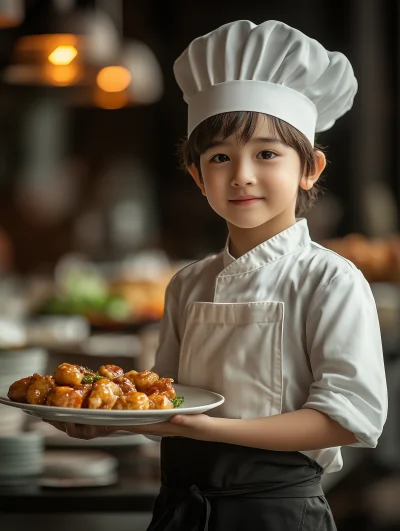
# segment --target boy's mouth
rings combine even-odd
[[[261,200],[262,199],[261,197],[251,196],[240,196],[237,198],[229,200],[230,203],[240,206],[250,205],[255,203]]]

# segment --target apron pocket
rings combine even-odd
[[[222,394],[225,398],[225,404],[209,413],[230,418],[259,418],[281,413],[282,405],[282,345],[284,306],[282,302],[265,302],[232,303],[193,302],[188,307],[186,326],[181,348],[178,378],[179,383],[208,389]]]

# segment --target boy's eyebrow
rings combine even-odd
[[[276,137],[252,137],[249,142],[254,143],[273,143],[278,144],[285,145],[283,141]],[[224,140],[220,139],[216,139],[208,144],[206,151],[213,148],[218,147],[229,146],[233,144],[226,139]]]
[[[255,137],[250,140],[250,142],[269,143],[276,143],[280,144],[285,145],[283,141],[280,139],[276,137]]]

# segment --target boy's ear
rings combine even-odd
[[[305,190],[310,190],[318,180],[326,166],[326,158],[323,152],[319,150],[315,152],[315,171],[308,175],[303,175],[300,181],[300,187]]]
[[[206,196],[206,194],[203,180],[202,179],[199,171],[195,165],[196,164],[191,164],[188,168],[188,170],[197,185],[200,189],[203,195]]]

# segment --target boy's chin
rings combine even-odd
[[[255,229],[267,223],[272,219],[270,218],[265,218],[267,219],[257,220],[246,220],[248,221],[240,220],[227,220],[229,224],[241,229],[246,229],[248,230]]]

